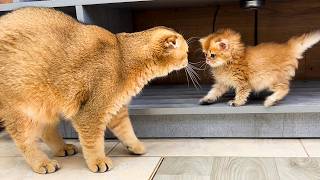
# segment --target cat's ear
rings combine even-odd
[[[203,46],[205,42],[206,38],[206,37],[199,39],[200,44]]]
[[[227,41],[226,40],[222,40],[218,42],[217,43],[220,50],[228,50],[229,49],[229,45]]]
[[[179,38],[175,35],[171,35],[167,37],[166,37],[164,42],[164,46],[169,49],[175,49],[179,47],[177,40]]]

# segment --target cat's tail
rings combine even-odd
[[[288,44],[292,47],[295,54],[296,58],[300,59],[304,57],[302,56],[305,51],[310,48],[314,45],[320,41],[320,30],[319,30],[308,33],[306,33],[300,36],[292,37],[288,42]]]

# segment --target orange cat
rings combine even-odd
[[[287,42],[282,44],[274,43],[263,43],[254,47],[247,47],[242,43],[240,34],[230,29],[223,29],[199,40],[206,57],[206,63],[212,67],[212,71],[215,81],[213,87],[204,98],[200,99],[200,104],[204,105],[213,103],[227,91],[234,87],[236,95],[234,100],[229,101],[229,105],[234,106],[240,106],[245,104],[251,91],[258,92],[264,90],[269,90],[274,93],[265,99],[264,106],[268,107],[273,105],[278,101],[282,99],[288,94],[290,81],[295,74],[295,71],[298,66],[298,59],[301,59],[304,52],[309,48],[320,40],[320,31],[317,31],[297,37],[293,37]]]
[[[89,169],[94,172],[104,172],[112,167],[112,162],[104,153],[104,133],[107,126],[131,152],[137,154],[143,154],[145,150],[143,145],[135,135],[130,122],[127,105],[133,97],[153,78],[166,75],[172,71],[186,67],[188,63],[187,56],[188,46],[185,40],[181,35],[169,28],[159,27],[136,33],[127,33],[113,34],[106,30],[92,25],[85,25],[62,13],[51,9],[41,8],[24,8],[0,17],[0,118],[6,129],[22,152],[26,160],[36,173],[53,173],[59,168],[58,162],[48,158],[46,154],[39,149],[37,141],[40,137],[58,156],[74,155],[77,151],[74,145],[66,144],[58,133],[57,128],[60,117],[69,118],[79,135],[83,154]]]

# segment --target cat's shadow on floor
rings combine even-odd
[[[246,104],[248,105],[249,104],[255,104],[255,102],[260,102],[262,103],[266,98],[267,97],[273,93],[269,91],[261,91],[263,92],[255,93],[251,93]],[[235,93],[234,91],[230,91],[224,95],[223,96],[223,97],[216,101],[218,102],[215,103],[225,103],[229,101],[230,100],[234,99],[235,95]]]

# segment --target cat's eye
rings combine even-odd
[[[211,54],[210,56],[211,58],[215,58],[215,54]]]

